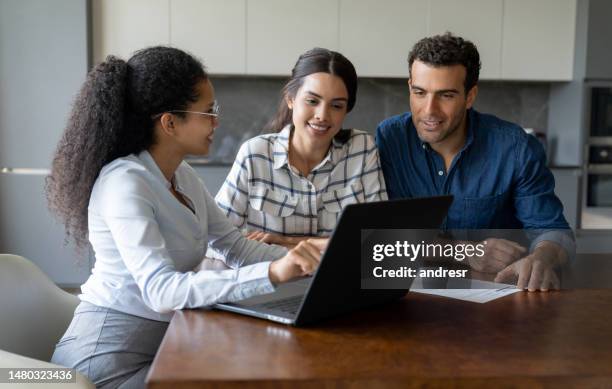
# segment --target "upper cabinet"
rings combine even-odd
[[[573,67],[576,20],[576,0],[504,0],[504,18],[502,40],[502,69],[501,78],[507,80],[571,80],[573,75]]]
[[[449,31],[473,42],[478,48],[482,65],[479,79],[500,79],[501,73],[501,49],[503,17],[503,0],[430,0],[429,35],[442,34]]]
[[[588,4],[588,23],[586,61],[585,77],[592,80],[605,79],[609,80],[612,79],[612,52],[610,40],[612,36],[612,24],[609,17],[612,16],[612,1],[608,0],[590,0]]]
[[[247,63],[246,70],[247,74],[262,75],[289,75],[300,54],[315,47],[321,47],[337,50],[338,46],[338,0],[247,0]]]
[[[170,43],[169,32],[169,14],[170,0],[92,0],[93,55],[94,65],[102,61],[111,53],[127,60],[136,50],[149,46]]]
[[[408,73],[407,58],[409,50],[416,42],[427,34],[427,23],[428,5],[426,1],[412,0],[340,0],[340,17],[338,23],[340,39],[339,51],[352,61],[359,76],[369,76],[407,77]]]
[[[481,79],[559,81],[572,80],[576,24],[576,0],[309,0],[226,0],[222,2],[210,0],[93,0],[94,60],[99,61],[111,52],[127,58],[134,50],[154,44],[171,44],[191,52],[203,59],[212,74],[263,75],[287,76],[300,54],[314,47],[323,47],[339,51],[353,62],[359,75],[373,77],[408,77],[407,56],[412,46],[421,38],[450,31],[474,42],[479,49],[482,64]],[[147,23],[133,23],[141,19]]]
[[[170,0],[170,41],[172,45],[188,51],[203,60],[209,71],[214,74],[244,74],[246,70],[246,0],[225,0],[221,2],[217,0]]]

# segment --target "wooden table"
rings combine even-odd
[[[376,387],[380,388],[433,387],[612,387],[612,289],[573,289],[544,293],[518,293],[484,304],[478,304],[410,292],[404,299],[387,305],[329,320],[309,328],[296,328],[225,312],[201,310],[180,311],[174,316],[151,369],[148,379],[148,388],[236,387]]]

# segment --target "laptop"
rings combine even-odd
[[[409,289],[361,289],[360,237],[362,229],[438,229],[445,218],[452,201],[452,196],[433,197],[395,200],[376,202],[352,204],[345,207],[332,234],[326,250],[314,275],[279,285],[274,292],[231,303],[215,304],[215,308],[296,326],[302,326],[315,323],[323,319],[402,298]]]

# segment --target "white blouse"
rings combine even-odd
[[[114,160],[102,169],[92,191],[88,212],[89,239],[95,254],[95,264],[91,275],[82,288],[81,300],[153,320],[170,321],[174,310],[206,306],[219,302],[235,301],[256,295],[272,292],[274,288],[268,277],[269,262],[286,254],[286,249],[248,240],[231,224],[217,206],[201,180],[187,163],[181,162],[173,178],[175,189],[184,196],[193,211],[178,201],[169,190],[170,185],[150,154],[144,151],[138,155],[132,155]],[[203,260],[208,244],[222,255],[230,269],[192,271]]]

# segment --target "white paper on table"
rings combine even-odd
[[[413,292],[433,295],[445,297],[478,303],[484,303],[521,291],[515,285],[511,285],[477,280],[455,279],[448,279],[448,289],[427,289],[423,288],[423,279],[418,277],[413,282],[410,291]],[[462,285],[470,288],[461,289]]]

